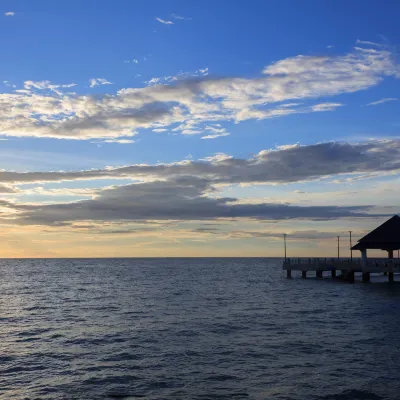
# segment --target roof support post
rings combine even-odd
[[[361,261],[362,267],[363,269],[367,267],[367,249],[362,249],[361,252]]]

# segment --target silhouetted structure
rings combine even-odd
[[[368,249],[378,249],[383,250],[388,252],[388,258],[393,258],[393,251],[400,249],[400,218],[397,214],[387,221],[360,239],[356,245],[351,248],[354,250],[360,250],[362,253]]]
[[[400,217],[396,215],[360,239],[356,245],[352,247],[352,250],[357,250],[361,251],[363,265],[367,265],[367,249],[380,249],[388,252],[388,258],[393,260],[393,251],[400,249]],[[363,272],[363,280],[370,281],[369,272]],[[389,272],[389,281],[393,283],[394,277],[393,272]]]
[[[287,270],[287,277],[290,279],[292,270],[297,271],[301,271],[303,279],[307,277],[307,272],[311,271],[315,272],[317,278],[323,278],[323,271],[330,271],[332,278],[336,277],[336,271],[341,270],[340,277],[350,282],[354,282],[354,274],[357,272],[362,272],[362,278],[363,282],[370,282],[370,273],[383,273],[387,274],[390,282],[394,282],[394,272],[399,271],[400,265],[399,260],[393,260],[393,252],[400,249],[400,217],[396,215],[360,239],[356,245],[350,248],[353,250],[359,250],[361,253],[361,259],[340,259],[339,254],[337,259],[319,258],[299,259],[285,259],[283,263],[283,270]],[[388,252],[388,259],[367,259],[367,249],[380,249]]]

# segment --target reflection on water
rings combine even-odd
[[[269,259],[111,259],[107,260],[0,260],[0,397],[7,399],[136,399],[312,399],[323,400],[366,399],[397,399],[400,392],[400,373],[398,367],[400,349],[398,344],[400,285],[347,283],[326,280],[322,281],[283,278],[279,260]]]

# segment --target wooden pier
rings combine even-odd
[[[387,276],[390,283],[394,283],[394,272],[400,272],[400,258],[394,259],[394,251],[400,249],[400,217],[396,215],[360,239],[356,245],[350,249],[361,251],[361,258],[353,259],[354,258],[345,259],[339,258],[339,250],[338,253],[338,258],[298,258],[290,259],[286,258],[286,235],[284,235],[285,241],[285,260],[283,263],[283,270],[285,270],[289,279],[292,275],[292,271],[301,271],[302,278],[307,278],[307,272],[314,271],[317,278],[322,278],[325,271],[329,271],[333,278],[339,278],[353,283],[355,279],[355,273],[362,273],[362,282],[370,282],[371,273],[382,273]],[[367,249],[383,250],[387,252],[388,258],[371,259],[367,257]]]
[[[303,259],[305,258],[296,258],[294,259],[288,259],[283,262],[283,269],[286,273],[288,278],[292,278],[292,271],[301,271],[301,278],[306,278],[308,272],[313,272],[317,278],[322,279],[324,272],[329,272],[331,277],[344,280],[354,284],[355,273],[362,273],[362,281],[367,283],[370,282],[371,273],[382,273],[388,276],[388,282],[394,283],[394,274],[400,271],[400,259],[369,259],[365,261],[361,259],[353,259],[313,258]]]

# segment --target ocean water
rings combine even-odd
[[[299,279],[286,280],[279,259],[118,259],[0,260],[0,399],[7,399],[211,399],[270,399],[339,400],[362,399],[400,399],[400,285],[383,283],[351,284],[331,280]]]

